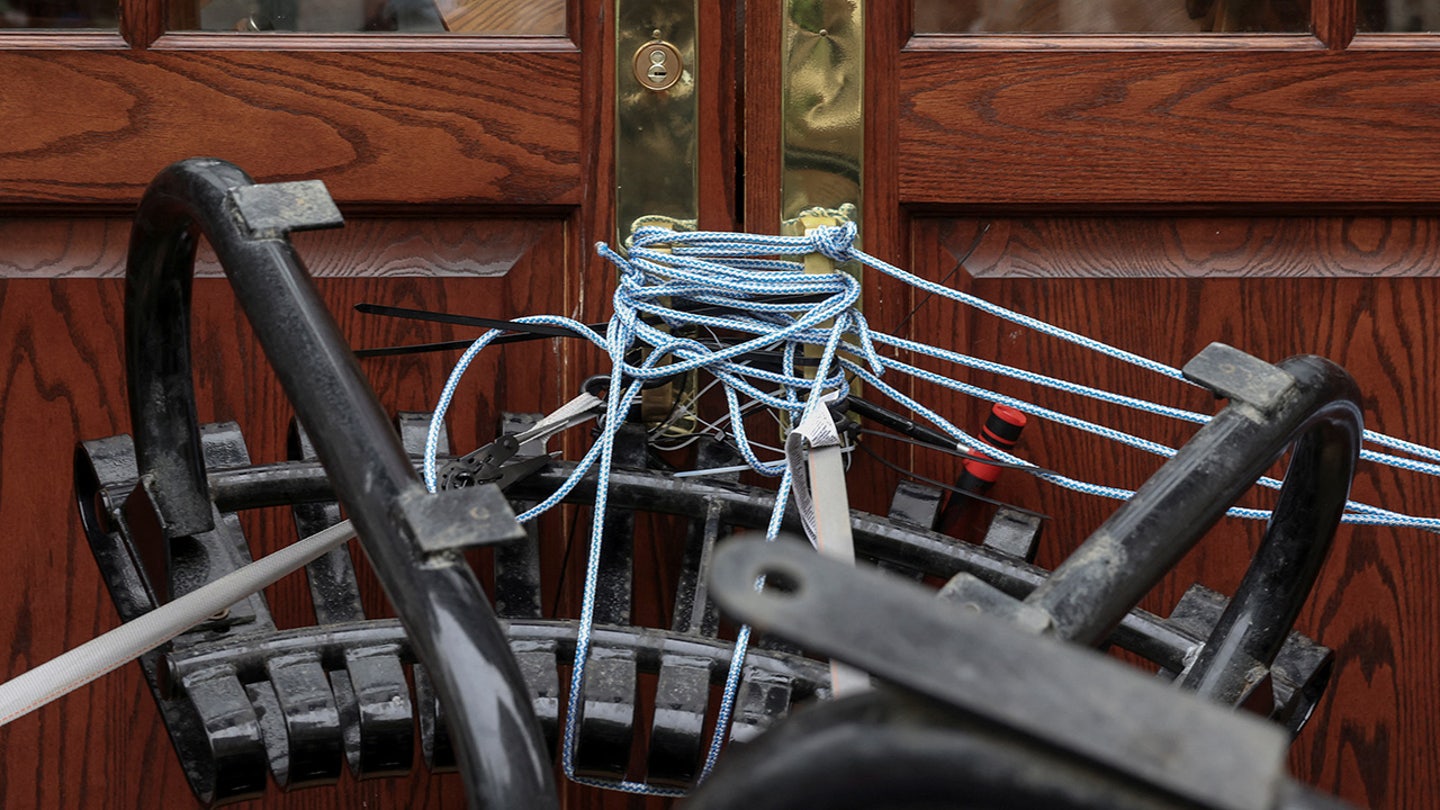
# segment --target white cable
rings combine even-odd
[[[670,477],[675,478],[700,477],[748,471],[752,468],[747,464],[739,465],[697,469],[693,470],[678,471],[670,473]]]
[[[346,520],[290,545],[157,608],[0,685],[0,727],[99,678],[181,634],[192,627],[335,548],[355,535],[350,521]]]

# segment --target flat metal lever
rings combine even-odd
[[[1171,687],[1091,650],[1018,631],[1004,621],[937,600],[928,588],[828,559],[799,543],[736,539],[718,546],[711,575],[712,595],[732,618],[857,667],[898,686],[943,702],[963,712],[1121,773],[1201,807],[1223,810],[1265,810],[1283,776],[1288,736],[1281,728],[1251,716],[1238,714]],[[757,591],[754,583],[763,576],[766,588]]]
[[[446,463],[440,473],[439,490],[455,489],[472,485],[498,482],[502,474],[502,468],[517,453],[520,443],[515,434],[507,432],[492,442]]]

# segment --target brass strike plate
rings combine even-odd
[[[615,94],[616,98],[616,204],[615,241],[622,253],[636,220],[653,215],[679,221],[694,221],[698,211],[697,156],[697,0],[616,0]]]
[[[616,98],[616,242],[621,252],[637,223],[675,227],[686,224],[693,229],[698,211],[697,152],[698,120],[696,37],[699,0],[616,0],[615,94]],[[642,392],[641,417],[660,437],[673,438],[689,435],[697,424],[692,409],[697,376],[693,370],[679,381]]]
[[[864,0],[785,0],[782,21],[782,121],[781,234],[802,236],[812,229],[851,221],[859,227],[863,194],[864,98]],[[837,269],[834,262],[818,253],[805,256],[806,272],[827,274]],[[852,261],[837,268],[859,278],[861,268]],[[805,357],[818,360],[822,351],[817,347],[807,347]],[[855,381],[853,391],[862,390]]]
[[[858,226],[862,199],[864,128],[864,0],[784,0],[782,40],[783,53],[782,98],[783,131],[781,208],[782,220],[791,220],[812,208],[839,209],[846,204],[858,207],[849,216]]]

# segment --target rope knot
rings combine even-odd
[[[858,230],[855,222],[847,221],[840,225],[815,228],[809,233],[809,237],[816,251],[830,259],[839,262],[846,261],[853,257],[851,253]]]

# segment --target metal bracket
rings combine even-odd
[[[425,552],[433,553],[515,541],[526,537],[524,529],[516,520],[508,501],[498,487],[492,484],[445,490],[432,494],[417,486],[401,495],[397,501],[400,523],[411,535],[412,541]]]
[[[830,560],[797,543],[735,540],[718,547],[711,576],[713,596],[732,617],[821,654],[835,657],[906,689],[947,703],[958,710],[1122,773],[1202,807],[1241,810],[1269,808],[1283,774],[1289,736],[1281,729],[1251,716],[1233,713],[1188,693],[1181,692],[1093,651],[1017,631],[1003,621],[935,599],[933,590]],[[754,590],[760,576],[768,583],[763,591]]]
[[[323,182],[318,180],[303,181],[243,186],[229,190],[229,198],[251,238],[275,238],[290,232],[331,228],[343,226],[343,218]]]
[[[637,219],[653,215],[692,223],[698,215],[697,146],[697,0],[616,0],[616,49],[615,70],[616,116],[616,242],[623,247]],[[636,59],[649,63],[649,53],[665,53],[665,75],[658,81],[636,75]]]
[[[1217,395],[1254,406],[1268,415],[1274,413],[1283,403],[1286,396],[1297,384],[1295,377],[1282,369],[1225,344],[1216,342],[1209,345],[1185,365],[1182,371],[1185,377],[1214,391]]]

